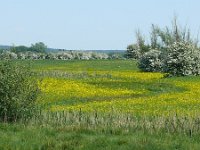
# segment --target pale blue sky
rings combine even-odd
[[[163,27],[166,25],[170,25],[174,14],[176,13],[181,24],[186,24],[191,28],[193,33],[196,34],[200,26],[200,0],[0,0],[0,16],[1,20],[0,27],[0,45],[26,45],[28,46],[32,43],[42,41],[50,47],[56,48],[75,49],[126,49],[127,45],[134,42],[134,33],[137,28],[140,28],[146,35],[150,30],[151,24],[154,23]]]

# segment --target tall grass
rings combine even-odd
[[[116,133],[116,132],[120,133],[141,132],[151,134],[159,133],[180,134],[186,135],[190,137],[200,134],[200,116],[198,113],[194,117],[183,115],[179,115],[175,114],[167,116],[163,115],[159,116],[140,116],[129,113],[121,113],[114,110],[110,113],[97,113],[99,112],[88,113],[82,112],[81,108],[80,111],[62,111],[58,112],[46,111],[39,111],[31,120],[23,119],[20,120],[20,124],[24,124],[26,126],[37,126],[49,128],[64,128],[69,127],[72,131],[78,129],[76,128],[94,131],[97,133]]]

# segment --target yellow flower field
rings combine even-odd
[[[194,115],[200,113],[200,82],[184,81],[173,80],[163,79],[164,74],[156,73],[147,73],[124,71],[125,72],[109,71],[101,71],[91,72],[91,71],[87,73],[91,76],[91,79],[86,78],[78,79],[54,78],[45,78],[40,84],[40,89],[44,95],[42,98],[44,103],[52,103],[50,109],[54,111],[71,110],[80,110],[87,112],[110,112],[114,111],[126,113],[129,112],[139,115],[166,115],[175,114]],[[148,89],[145,84],[149,83],[157,83],[155,84],[164,83],[170,83],[173,87],[178,88],[185,88],[181,91],[172,91],[155,94],[151,94],[151,90]],[[74,101],[74,99],[78,99],[79,101],[72,104],[65,104],[65,101]],[[135,83],[143,85],[144,83],[144,88],[133,87]],[[120,84],[124,84],[131,85],[133,88],[121,86]],[[61,104],[56,104],[60,101],[64,102]],[[82,73],[79,70],[77,73],[78,74]],[[95,81],[95,83],[91,84],[91,81]],[[110,75],[109,77],[102,75]],[[105,83],[107,85],[101,85]],[[150,87],[154,89],[154,86]],[[115,83],[115,86],[112,86]],[[162,85],[159,87],[162,88]]]

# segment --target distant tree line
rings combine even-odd
[[[47,51],[48,47],[43,43],[42,42],[38,42],[38,43],[33,44],[29,47],[23,46],[13,46],[9,49],[6,50],[2,49],[0,51],[0,58],[1,60],[10,59],[35,59],[33,60],[42,59],[61,60],[75,60],[73,59],[81,60],[100,59],[124,59],[124,55],[123,54],[113,53],[103,53],[97,52],[83,51],[69,50],[71,51],[61,50],[63,51],[49,52]]]
[[[22,46],[12,46],[10,49],[10,51],[15,53],[28,52],[33,52],[42,53],[46,53],[47,51],[47,47],[43,42],[39,42],[34,44],[33,43],[30,47]]]
[[[176,16],[172,23],[172,27],[167,26],[163,29],[156,25],[152,25],[150,34],[149,39],[150,43],[147,43],[145,38],[139,30],[136,33],[136,41],[134,44],[128,45],[127,50],[126,57],[130,59],[134,59],[138,60],[138,66],[142,71],[153,72],[162,72],[166,73],[171,76],[181,76],[196,75],[200,75],[200,49],[198,45],[198,38],[192,38],[191,32],[189,28],[185,27],[184,28],[178,25]]]

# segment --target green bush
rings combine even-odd
[[[7,62],[0,63],[0,121],[9,122],[13,122],[23,118],[27,118],[31,117],[32,114],[35,107],[35,103],[38,93],[38,88],[36,80],[33,75],[33,74],[28,67],[15,64],[12,62],[7,61]]]
[[[158,72],[162,70],[161,54],[161,52],[157,50],[150,50],[150,51],[146,53],[142,56],[141,57],[138,62],[138,66],[142,71],[149,72]]]

